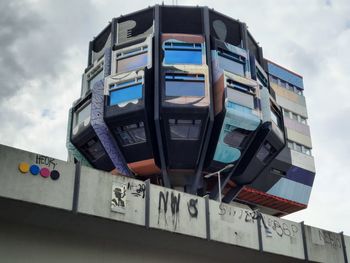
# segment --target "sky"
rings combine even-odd
[[[308,209],[285,217],[288,219],[337,232],[343,231],[350,236],[350,102],[350,0],[263,0],[220,0],[212,1],[178,0],[178,5],[192,5],[207,6],[246,23],[250,32],[263,48],[264,57],[296,72],[303,76],[305,89],[304,93],[307,103],[313,146],[312,152],[315,159],[316,175]],[[65,146],[68,112],[69,107],[80,95],[81,77],[87,63],[88,43],[114,18],[150,6],[163,3],[161,1],[139,0],[122,1],[118,0],[0,0],[0,7],[0,143],[14,147],[66,160],[68,155]],[[166,0],[165,4],[172,4],[172,0]]]

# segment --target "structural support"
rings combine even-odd
[[[154,110],[155,128],[157,141],[158,145],[159,155],[161,166],[162,177],[164,186],[171,189],[171,186],[167,171],[163,147],[162,134],[160,124],[159,98],[160,88],[160,64],[159,66],[160,57],[159,59],[160,54],[159,49],[160,51],[160,9],[159,5],[155,5],[154,18],[155,23],[154,30],[154,57],[158,59],[154,59],[154,87],[155,91],[154,95],[155,101],[154,106]]]
[[[75,178],[74,183],[73,196],[72,209],[73,213],[77,213],[78,207],[79,196],[80,182],[81,168],[81,164],[78,160],[75,164]]]
[[[207,196],[204,196],[205,200],[205,208],[206,224],[206,232],[207,240],[209,241],[211,239],[210,230],[210,216],[209,203],[210,199],[209,201],[209,195],[205,195]]]
[[[199,161],[196,168],[196,172],[195,179],[192,185],[191,190],[191,194],[196,194],[199,187],[200,183],[203,178],[201,178],[206,155],[209,145],[211,135],[214,123],[214,110],[213,106],[214,102],[213,98],[212,77],[211,56],[210,33],[209,11],[208,7],[204,7],[202,11],[203,13],[203,20],[204,30],[206,49],[206,56],[208,68],[208,72],[209,88],[210,95],[209,118],[205,133],[205,138],[203,143],[201,147],[201,152]]]
[[[225,203],[229,203],[237,197],[243,188],[245,186],[239,185],[238,185],[235,187],[230,189],[229,191],[224,197],[222,201]]]
[[[149,223],[150,221],[150,179],[149,179],[145,181],[146,192],[145,201],[145,226],[148,230],[150,223]]]
[[[261,224],[262,217],[260,216],[258,216],[257,219],[257,223],[258,235],[259,247],[259,251],[262,252],[263,252],[263,244],[262,239]]]
[[[307,261],[308,263],[309,259],[307,245],[306,236],[305,229],[305,225],[303,220],[300,224],[301,224],[302,235],[303,245],[304,251],[305,261]]]
[[[342,245],[344,257],[344,262],[347,263],[348,263],[348,259],[346,250],[346,246],[343,232],[340,232]]]

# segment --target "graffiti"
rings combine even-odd
[[[258,212],[256,211],[250,211],[243,209],[231,206],[227,206],[223,204],[220,204],[219,207],[219,215],[221,216],[225,216],[225,215],[233,218],[237,218],[239,220],[244,220],[244,222],[249,223],[255,223],[258,218]]]
[[[198,208],[197,210],[198,199],[190,199],[187,203],[188,211],[191,217],[193,218],[197,218],[198,216]]]
[[[179,192],[177,195],[173,192],[171,192],[170,199],[170,208],[172,219],[172,224],[174,228],[174,230],[176,230],[179,220],[179,216],[180,198],[181,196]],[[166,193],[162,192],[159,193],[158,212],[158,224],[160,223],[160,219],[161,215],[163,215],[164,221],[166,226],[168,224],[167,220],[167,216],[169,197],[169,193],[167,190]]]
[[[331,245],[334,249],[341,248],[342,248],[342,244],[338,234],[334,233],[331,233],[333,232],[325,231],[320,229],[318,230],[319,234],[319,238],[321,242],[324,242],[324,244],[328,244]]]
[[[269,218],[268,219],[268,226],[280,237],[286,236],[289,237],[295,237],[299,230],[297,226],[293,224],[289,226],[288,224],[279,222],[277,219]]]
[[[113,212],[124,213],[125,213],[126,203],[126,185],[122,184],[118,184],[114,183],[112,188],[112,192],[111,209]]]
[[[49,167],[52,167],[54,170],[55,168],[57,164],[57,163],[54,158],[49,157],[37,154],[36,157],[36,164],[45,165]]]
[[[146,188],[145,184],[134,184],[129,182],[127,186],[127,189],[133,191],[130,193],[136,197],[141,197],[143,200],[145,197]]]

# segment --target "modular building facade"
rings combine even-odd
[[[235,201],[259,208],[266,213],[279,216],[291,213],[307,207],[315,172],[309,128],[307,124],[307,115],[302,77],[264,58],[262,50],[243,23],[206,7],[156,6],[115,18],[90,42],[87,67],[83,74],[81,96],[73,105],[69,114],[67,148],[75,161],[102,170],[144,180],[150,179],[152,183],[202,196],[209,194],[211,198],[228,203]]]

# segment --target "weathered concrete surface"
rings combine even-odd
[[[261,225],[263,246],[263,250],[273,253],[284,255],[301,259],[305,258],[304,254],[304,250],[302,236],[302,232],[301,225],[297,223],[287,220],[267,215],[263,215],[265,226],[261,220]]]
[[[116,176],[109,173],[82,166],[81,170],[78,207],[78,212],[81,213],[127,222],[139,225],[145,225],[145,199],[146,195],[145,188],[145,182],[122,176]],[[126,194],[118,204],[117,198],[113,203],[112,201],[114,194],[113,187],[118,187],[122,190],[121,195]],[[125,202],[122,206],[121,202]]]
[[[205,203],[204,198],[199,197],[177,191],[154,185],[151,185],[150,194],[150,227],[179,233],[189,235],[193,235],[202,238],[206,238],[206,226]]]
[[[334,262],[341,263],[345,262],[344,259],[343,248],[341,240],[341,236],[340,234],[313,227],[309,226],[306,226],[305,229],[309,259],[318,262]]]
[[[341,235],[305,225],[306,244],[302,237],[302,225],[287,220],[265,215],[237,203],[221,204],[215,201],[196,196],[154,185],[130,178],[118,176],[86,167],[81,167],[80,177],[74,164],[0,145],[0,248],[1,262],[27,262],[29,257],[32,262],[94,262],[98,261],[109,262],[121,261],[132,262],[227,262],[304,262],[304,246],[306,246],[310,262],[339,263],[345,262],[343,250],[350,254],[350,237],[344,235],[345,249],[342,243]],[[40,175],[32,175],[29,171],[21,172],[18,167],[21,162],[59,171],[60,175],[59,180],[53,180],[49,177],[45,178]],[[258,223],[260,219],[261,224],[259,233]],[[73,203],[78,204],[73,211]]]
[[[257,221],[252,210],[248,210],[240,207],[224,204],[222,202],[221,206],[217,201],[210,200],[209,204],[210,222],[210,239],[217,241],[232,244],[250,248],[258,250],[259,248],[258,232]]]
[[[65,162],[57,159],[17,149],[1,145],[0,146],[0,196],[48,206],[70,210],[72,209],[74,178],[74,173],[75,169],[74,164]],[[41,168],[47,168],[50,170],[56,170],[60,173],[60,177],[56,180],[53,180],[49,177],[45,178],[40,175],[32,175],[29,171],[25,173],[20,172],[19,168],[20,162],[25,162],[30,166],[34,164]]]

